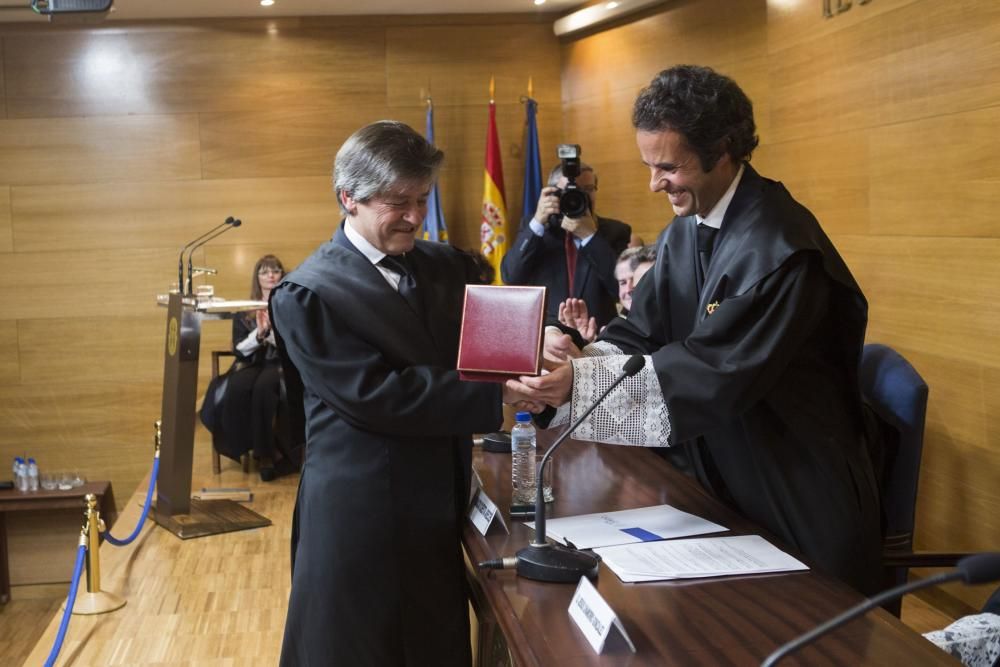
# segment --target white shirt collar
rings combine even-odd
[[[703,218],[696,214],[697,222],[716,229],[720,229],[727,209],[731,202],[745,169],[745,164],[741,163],[739,170],[725,193],[711,210],[707,216]]]
[[[344,226],[344,232],[348,239],[373,265],[377,265],[387,254],[377,249],[358,232],[353,226],[350,218],[346,218],[346,222]]]

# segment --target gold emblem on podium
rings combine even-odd
[[[169,356],[174,356],[177,351],[179,336],[179,325],[176,317],[171,317],[168,323],[167,342],[167,350]]]

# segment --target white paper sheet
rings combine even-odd
[[[684,578],[696,578],[806,570],[807,566],[772,545],[760,536],[749,535],[651,542],[631,545],[614,546],[595,549],[605,563],[624,582],[632,582]]]
[[[645,542],[725,531],[725,527],[677,509],[668,504],[635,509],[551,519],[546,521],[546,535],[563,543],[568,542],[580,549]]]

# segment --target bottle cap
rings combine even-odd
[[[30,458],[29,456],[28,461],[28,463],[31,464],[35,464],[36,462],[34,458]]]
[[[521,423],[531,422],[531,412],[516,412],[515,417],[516,422]]]

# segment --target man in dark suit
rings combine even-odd
[[[811,213],[779,183],[759,176],[748,163],[757,141],[751,103],[735,82],[707,68],[683,66],[661,72],[639,96],[632,111],[640,155],[651,172],[650,190],[664,193],[677,216],[660,236],[653,274],[637,285],[628,319],[615,319],[583,356],[545,376],[508,383],[556,406],[573,397],[573,413],[590,404],[619,372],[627,354],[646,354],[646,369],[620,386],[604,406],[629,406],[628,411],[599,408],[575,434],[578,439],[669,448],[669,459],[698,478],[707,489],[805,555],[817,567],[869,593],[878,588],[880,561],[880,514],[878,492],[867,447],[858,371],[867,319],[867,303],[851,273]],[[548,352],[578,353],[563,334],[548,335]]]
[[[512,402],[511,392],[495,384],[460,382],[455,367],[465,284],[478,282],[478,270],[471,257],[447,245],[416,240],[443,154],[405,124],[382,120],[359,130],[345,142],[336,157],[333,183],[346,218],[335,235],[275,288],[270,303],[280,348],[302,379],[308,438],[293,527],[293,579],[281,659],[281,665],[446,666],[468,667],[471,657],[460,528],[468,497],[472,433],[495,430],[502,421],[502,393]]]
[[[519,234],[501,262],[501,275],[505,284],[547,286],[547,314],[552,320],[559,316],[559,304],[570,298],[582,299],[600,328],[615,316],[618,290],[614,271],[618,256],[628,245],[631,235],[631,226],[619,221],[594,214],[598,179],[592,167],[582,163],[576,182],[579,189],[588,195],[591,210],[584,217],[574,219],[559,215],[559,199],[555,191],[565,188],[568,182],[560,163],[551,171],[547,187],[542,190],[534,216],[521,222]],[[560,224],[549,224],[550,216],[555,216]]]

